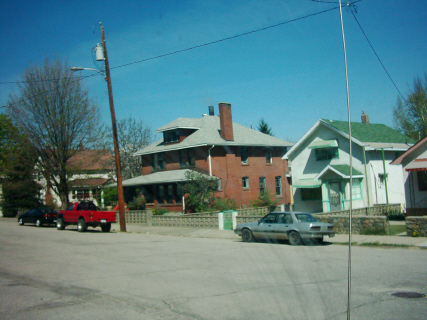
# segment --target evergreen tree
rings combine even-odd
[[[271,136],[274,136],[274,134],[271,128],[264,119],[265,118],[261,118],[258,124],[258,128],[257,126],[258,131],[263,132],[261,133],[267,134]]]

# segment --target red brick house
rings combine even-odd
[[[123,181],[125,196],[131,194],[130,190],[138,188],[146,197],[148,208],[157,205],[166,207],[170,211],[183,211],[183,200],[182,186],[185,181],[185,174],[189,169],[218,178],[219,187],[216,195],[220,197],[226,197],[234,199],[238,206],[247,206],[261,194],[259,193],[267,190],[279,200],[279,204],[286,205],[290,203],[290,196],[289,185],[286,175],[288,171],[287,163],[281,158],[292,144],[285,141],[232,122],[231,104],[226,103],[219,103],[219,116],[214,115],[213,107],[209,107],[209,114],[198,118],[179,118],[156,130],[164,135],[162,139],[138,151],[134,156],[140,156],[142,160],[142,176]]]

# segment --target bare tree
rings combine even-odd
[[[142,174],[141,169],[141,158],[133,156],[135,152],[148,145],[153,141],[153,132],[151,127],[145,125],[142,120],[136,120],[130,116],[127,118],[117,120],[117,131],[119,143],[121,163],[121,171],[123,179],[128,179]],[[113,150],[113,146],[111,136],[111,128],[105,128],[104,134],[107,147],[111,150]]]
[[[68,205],[67,162],[78,150],[80,145],[90,147],[99,132],[100,126],[100,114],[98,106],[88,96],[88,92],[82,87],[81,80],[71,72],[67,64],[58,59],[51,61],[46,59],[43,65],[28,67],[24,72],[16,92],[11,93],[9,99],[9,114],[15,123],[29,138],[37,150],[40,166],[49,186],[60,198],[63,206]]]

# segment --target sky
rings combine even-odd
[[[208,112],[208,106],[214,106],[217,115],[219,102],[231,103],[233,121],[242,125],[256,128],[262,116],[279,139],[297,142],[319,119],[348,120],[345,67],[340,15],[338,9],[319,13],[339,6],[337,1],[314,2],[310,0],[229,0],[85,1],[43,1],[0,0],[0,106],[5,106],[11,93],[27,67],[42,64],[45,58],[67,60],[70,67],[101,68],[103,63],[94,63],[93,49],[101,40],[99,21],[104,27],[111,74],[116,118],[121,119],[131,117],[142,121],[154,130],[180,117],[197,118]],[[427,72],[427,0],[400,1],[363,0],[355,3],[357,11],[353,16],[349,6],[342,8],[348,66],[351,122],[359,122],[363,110],[369,115],[370,123],[382,123],[393,127],[392,111],[400,91],[405,97],[413,85],[414,78]],[[111,125],[107,85],[101,74],[84,79],[84,85],[101,108],[103,121]],[[92,71],[81,71],[82,76],[92,75]]]

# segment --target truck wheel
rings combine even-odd
[[[65,223],[63,218],[58,218],[57,223],[57,230],[64,230],[65,228]]]
[[[78,231],[81,232],[85,232],[87,229],[87,225],[84,220],[85,219],[80,218],[78,221],[77,226]]]
[[[109,232],[111,229],[111,223],[109,223],[101,225],[102,232]]]

